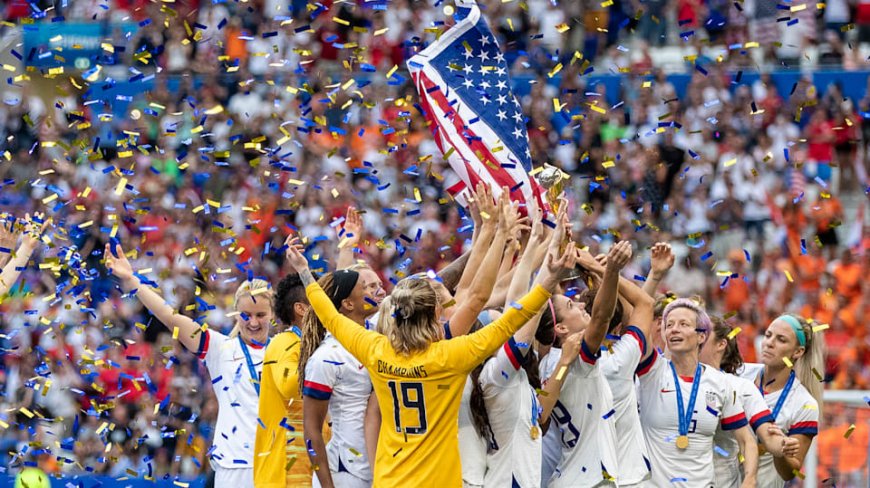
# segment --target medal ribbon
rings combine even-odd
[[[776,420],[793,385],[796,376],[794,371],[790,371],[789,377],[775,406],[772,413],[774,420]],[[759,389],[763,397],[765,396],[764,387],[764,373],[762,369],[759,385]]]
[[[259,397],[260,391],[260,378],[255,368],[249,351],[246,343],[242,339],[240,334],[238,338],[240,342],[243,353],[245,357],[248,369],[250,376],[253,381],[253,385],[256,392]],[[266,346],[268,346],[269,340],[267,340]]]
[[[693,380],[692,388],[687,408],[685,411],[683,407],[684,405],[682,391],[679,377],[672,362],[668,362],[672,371],[675,383],[675,388],[677,399],[679,430],[680,436],[687,436],[692,417],[697,396],[702,372],[701,363],[698,363]]]

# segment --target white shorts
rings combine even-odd
[[[254,481],[253,468],[226,468],[218,466],[214,466],[215,476],[215,488],[229,487],[236,488],[254,488]]]
[[[647,480],[639,482],[630,484],[620,484],[619,487],[622,488],[646,488],[650,485],[647,485],[648,481],[649,480]]]
[[[347,472],[331,472],[333,483],[336,488],[370,488],[372,484],[372,481],[367,481],[357,477]],[[312,488],[321,488],[321,485],[315,472],[312,481]]]

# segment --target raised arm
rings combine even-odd
[[[558,259],[561,239],[564,235],[564,226],[567,222],[567,217],[563,213],[556,231],[551,236],[549,245],[545,247],[542,219],[542,213],[538,214],[539,219],[534,224],[527,248],[522,257],[515,273],[505,305],[507,307],[528,291],[532,271],[540,267],[541,263],[535,262],[537,256],[535,250],[538,246],[547,248],[552,259]],[[514,334],[514,339],[521,348],[529,348],[533,342],[539,321],[531,320]],[[544,267],[539,274],[538,278],[546,281],[546,274],[548,270]]]
[[[479,269],[483,260],[496,233],[498,219],[497,208],[488,187],[482,183],[477,185],[471,211],[480,213],[481,222],[479,231],[473,240],[472,248],[467,264],[454,293],[457,303],[461,303],[471,286],[475,275]]]
[[[530,319],[539,312],[558,285],[565,271],[573,268],[574,264],[573,251],[566,252],[556,261],[548,255],[546,265],[548,269],[547,278],[524,297],[516,305],[508,307],[503,315],[491,324],[472,334],[447,341],[444,345],[448,359],[455,368],[460,371],[470,371],[476,365],[490,356]]]
[[[674,264],[675,258],[669,243],[663,242],[658,242],[651,248],[651,267],[643,287],[643,291],[654,298],[659,284],[662,281]]]
[[[631,244],[627,241],[620,241],[611,248],[608,254],[607,264],[600,288],[594,299],[590,324],[585,332],[584,341],[589,349],[593,352],[598,351],[603,340],[607,333],[610,320],[614,312],[617,298],[619,278],[619,274],[622,269],[629,261],[631,257]]]
[[[347,210],[345,220],[343,227],[343,233],[340,233],[338,247],[339,251],[335,269],[345,269],[351,267],[354,263],[354,251],[359,244],[364,229],[361,214],[355,207],[351,206]]]
[[[643,290],[630,280],[620,276],[619,278],[618,293],[631,307],[628,324],[639,328],[646,338],[652,333],[653,317],[655,302],[654,298],[647,294]],[[603,277],[605,268],[586,250],[578,250],[578,261],[583,268],[593,275]],[[647,353],[651,352],[650,348]]]
[[[106,244],[104,254],[107,268],[119,279],[122,291],[134,294],[149,311],[174,334],[177,328],[177,338],[184,347],[192,352],[198,352],[200,345],[200,339],[199,334],[203,332],[202,327],[189,317],[181,314],[171,307],[155,289],[147,285],[141,285],[135,275],[132,267],[120,245],[115,246],[114,253],[110,244]]]
[[[618,289],[619,295],[625,299],[631,307],[631,311],[626,325],[637,327],[643,335],[646,341],[649,341],[653,332],[655,299],[631,281],[621,276],[620,276]],[[641,361],[645,358],[654,351],[652,347],[648,347],[642,354]]]
[[[7,214],[0,214],[0,249],[0,271],[4,268],[7,263],[11,260],[13,252],[16,248],[18,237],[14,230],[15,218]]]
[[[441,278],[442,283],[452,295],[453,294],[467,264],[471,251],[467,251],[458,258],[453,261],[440,271],[438,273],[439,278]]]
[[[287,239],[287,259],[292,268],[298,273],[303,284],[311,307],[325,328],[356,358],[366,366],[370,361],[369,348],[377,338],[382,336],[376,332],[368,330],[358,324],[338,311],[325,292],[315,280],[308,267],[308,262],[302,252],[302,246],[298,237],[293,237]]]
[[[458,307],[450,320],[450,328],[451,338],[466,334],[473,324],[479,314],[487,304],[498,276],[499,263],[502,258],[508,236],[515,229],[525,224],[517,209],[509,200],[507,189],[505,188],[499,200],[499,218],[495,236],[465,298],[461,300],[457,299]]]
[[[21,273],[24,269],[33,253],[40,243],[40,236],[47,223],[47,220],[34,226],[34,221],[27,215],[21,244],[15,252],[14,256],[6,262],[0,274],[0,296],[6,295],[18,279]]]
[[[543,247],[549,250],[543,228],[543,212],[538,210],[532,223],[531,233],[525,248],[515,269],[505,301],[507,305],[523,296],[529,289],[533,272],[541,266],[545,254],[538,253],[538,248]],[[537,259],[540,254],[540,261]]]

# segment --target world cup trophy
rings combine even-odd
[[[546,191],[545,197],[553,214],[557,214],[561,203],[560,198],[564,191],[564,183],[568,177],[558,168],[549,164],[545,163],[544,168],[537,177],[539,183]]]
[[[540,185],[546,190],[545,197],[555,218],[558,213],[559,209],[562,202],[561,198],[564,192],[564,185],[566,180],[570,177],[560,169],[552,165],[545,163],[544,169],[538,174],[537,179]],[[585,270],[578,264],[565,278],[565,280],[572,280],[580,278],[589,284],[589,277]],[[560,252],[563,252],[568,242],[567,238],[560,246]]]

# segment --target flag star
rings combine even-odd
[[[515,112],[513,116],[513,117],[517,123],[520,123],[522,121],[523,117],[521,113],[519,112]]]
[[[496,83],[496,87],[501,91],[507,89],[505,80],[500,80]]]
[[[515,96],[513,101],[515,105],[515,106],[519,108],[521,106],[519,101]]]
[[[529,159],[531,159],[530,148],[528,147],[526,147],[525,152],[526,157]]]
[[[481,45],[485,46],[489,44],[490,42],[490,41],[486,35],[485,35],[481,37],[480,40]]]
[[[466,73],[471,73],[473,68],[470,65],[466,64],[465,64],[463,68],[463,71]]]
[[[481,50],[480,54],[478,56],[481,60],[481,62],[488,61],[489,59],[489,55],[486,50]]]
[[[465,87],[470,89],[471,88],[474,86],[474,82],[470,79],[472,78],[465,78],[465,80],[463,83],[463,84]]]
[[[498,51],[496,55],[495,54],[495,59],[498,63],[502,63],[506,60],[504,60],[504,56],[502,52]]]
[[[489,103],[491,103],[491,100],[489,96],[484,96],[480,99],[484,106],[485,106]]]
[[[489,74],[490,69],[489,71],[486,66],[481,65],[479,70],[478,73],[481,74]]]
[[[501,105],[505,104],[507,101],[506,96],[503,94],[499,94],[497,98],[497,102]]]
[[[496,71],[496,72],[498,75],[499,76],[504,76],[506,75],[506,71],[504,67],[503,66],[499,66]]]
[[[522,131],[520,127],[516,127],[514,131],[513,130],[513,135],[517,138],[523,137],[522,136]]]
[[[489,89],[491,86],[491,84],[490,83],[486,81],[482,81],[480,85],[481,87],[485,89]]]
[[[503,121],[507,119],[507,113],[502,110],[498,110],[497,115],[497,116],[499,119],[499,120]]]

